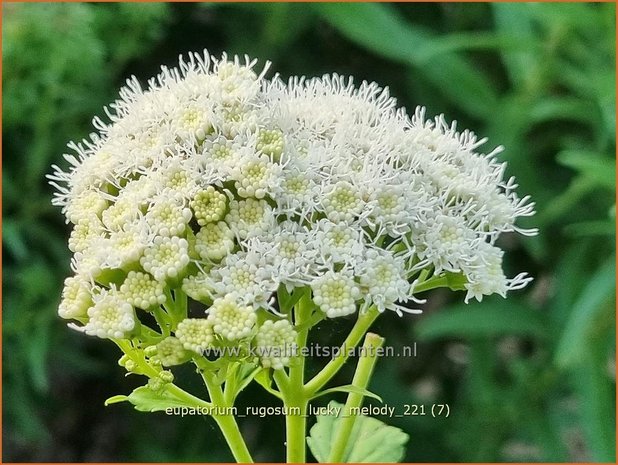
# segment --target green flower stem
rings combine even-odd
[[[317,374],[305,385],[306,391],[310,398],[318,392],[322,387],[326,385],[345,363],[348,359],[350,350],[358,345],[362,338],[369,329],[380,313],[376,308],[372,306],[367,311],[360,315],[351,331],[340,348],[338,356],[334,358]]]
[[[283,396],[284,405],[289,409],[298,409],[300,414],[287,414],[286,419],[286,462],[291,463],[306,463],[306,426],[308,399],[304,386],[305,358],[302,354],[302,349],[306,346],[309,328],[304,324],[310,319],[315,306],[311,299],[310,293],[306,291],[294,308],[295,316],[295,326],[302,329],[298,331],[297,343],[300,354],[290,367],[289,372],[289,378],[285,379],[281,376],[276,376],[275,380]]]
[[[186,295],[180,288],[174,289],[174,297],[169,289],[165,290],[167,298],[166,302],[164,306],[169,316],[170,322],[172,329],[175,329],[178,323],[187,317],[188,300]]]
[[[164,336],[169,336],[171,332],[170,328],[172,321],[170,317],[159,307],[155,307],[152,313],[154,317]]]
[[[423,270],[419,278],[420,282],[413,287],[413,292],[418,293],[423,292],[441,287],[446,287],[452,290],[465,290],[465,285],[467,282],[466,278],[461,274],[447,273],[442,276],[434,276],[427,280],[424,279],[427,270]]]
[[[351,413],[362,406],[364,395],[358,392],[351,392],[348,396],[337,431],[336,432],[328,462],[333,463],[343,462],[345,452],[357,417]],[[377,350],[382,346],[385,339],[374,333],[367,333],[363,346],[363,350],[360,356],[355,373],[353,378],[352,385],[362,390],[366,390],[378,358]]]
[[[232,453],[237,463],[253,463],[253,460],[240,431],[236,420],[232,414],[227,415],[212,415],[221,430]],[[228,407],[234,406],[226,401],[225,396],[220,384],[215,381],[210,374],[203,372],[202,375],[210,396],[213,405],[223,410]]]

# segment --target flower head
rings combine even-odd
[[[255,309],[280,310],[277,300],[282,283],[289,294],[307,287],[315,304],[329,319],[350,314],[369,306],[403,312],[420,278],[444,282],[449,274],[458,274],[467,289],[465,300],[521,288],[531,280],[524,274],[508,279],[502,269],[502,250],[495,245],[503,232],[536,233],[516,225],[518,219],[535,213],[528,196],[518,197],[514,178],[505,178],[505,164],[496,159],[502,147],[483,154],[480,147],[487,141],[447,123],[442,115],[428,121],[422,107],[409,116],[384,89],[373,83],[354,84],[352,80],[338,75],[315,78],[267,79],[254,60],[223,57],[219,60],[206,54],[191,54],[175,69],[166,68],[144,88],[133,77],[106,111],[109,121],[95,118],[96,133],[82,142],[69,144],[68,170],[55,166],[49,180],[58,189],[54,201],[74,226],[68,242],[75,276],[66,280],[59,315],[79,321],[84,332],[102,337],[127,337],[147,326],[135,320],[133,307],[172,313],[162,331],[172,332],[180,312],[200,307],[208,318],[184,318],[177,326],[175,338],[165,343],[200,353],[215,340],[240,341],[258,331],[258,345],[276,345],[293,334],[285,322],[265,323],[256,331]],[[285,358],[263,358],[262,363],[276,368],[287,364]],[[175,303],[187,294],[194,302],[189,306]]]

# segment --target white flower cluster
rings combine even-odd
[[[501,147],[485,155],[477,150],[486,141],[446,123],[442,116],[426,122],[422,107],[410,116],[376,83],[354,86],[352,80],[335,75],[318,78],[265,79],[266,70],[254,72],[255,61],[237,58],[217,60],[206,54],[191,54],[174,69],[165,68],[144,90],[135,78],[128,80],[117,101],[105,109],[109,122],[94,118],[97,133],[82,142],[69,144],[76,154],[64,156],[70,165],[67,171],[55,166],[49,180],[58,189],[53,203],[61,207],[73,229],[69,241],[75,276],[68,279],[59,311],[61,317],[80,321],[84,332],[102,337],[126,337],[139,326],[134,307],[150,311],[166,302],[166,294],[178,288],[207,306],[208,318],[187,318],[172,329],[175,335],[161,347],[163,361],[171,365],[183,350],[201,352],[220,338],[230,341],[256,337],[259,345],[271,339],[285,342],[292,337],[289,329],[275,323],[261,330],[255,312],[260,308],[276,311],[276,290],[309,287],[315,304],[329,318],[347,315],[372,305],[400,313],[408,310],[419,275],[426,279],[453,272],[464,278],[468,299],[524,287],[530,279],[524,274],[508,279],[502,271],[502,251],[494,244],[503,232],[535,233],[515,226],[516,218],[534,214],[532,202],[516,195],[514,179],[503,180],[505,165],[495,159]],[[277,368],[288,362],[269,358],[265,363]]]

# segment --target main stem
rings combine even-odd
[[[213,416],[223,434],[230,449],[237,463],[253,463],[252,457],[241,434],[237,423],[233,415],[214,415]]]
[[[339,425],[336,432],[328,462],[333,463],[342,462],[356,419],[354,412],[358,410],[362,406],[364,395],[359,392],[351,392],[348,396]],[[352,385],[362,390],[366,390],[377,360],[377,349],[382,346],[385,339],[376,334],[367,333],[363,346],[362,351],[353,379]]]
[[[253,463],[252,457],[241,434],[237,423],[232,413],[227,414],[217,415],[212,415],[221,430],[232,453],[237,463]],[[221,385],[217,383],[207,373],[201,373],[209,393],[212,404],[216,407],[222,408],[233,407],[225,401],[225,397]]]
[[[275,379],[283,397],[284,405],[289,409],[286,418],[286,462],[291,463],[306,463],[306,427],[308,402],[339,370],[349,358],[351,348],[356,347],[380,312],[373,306],[359,316],[352,330],[342,345],[338,356],[332,360],[311,380],[305,386],[304,381],[305,360],[302,349],[306,346],[309,327],[299,330],[297,341],[300,354],[296,361],[290,368],[289,377],[283,373],[276,373]],[[302,327],[310,319],[314,306],[309,292],[301,298],[295,308],[295,327]]]

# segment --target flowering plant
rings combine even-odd
[[[119,363],[130,373],[146,376],[149,382],[126,396],[115,396],[106,403],[129,401],[140,411],[161,411],[173,408],[201,409],[214,417],[238,462],[253,461],[231,410],[239,393],[254,380],[286,406],[287,462],[305,462],[305,440],[319,462],[400,460],[407,435],[372,418],[349,415],[366,397],[376,395],[366,390],[376,358],[374,349],[360,357],[353,381],[349,385],[325,388],[351,354],[343,349],[312,378],[305,380],[306,351],[310,330],[322,321],[349,316],[357,320],[342,347],[357,347],[363,339],[366,350],[380,347],[384,339],[367,331],[380,313],[419,313],[420,293],[439,287],[465,291],[466,301],[523,287],[531,280],[525,273],[507,279],[502,270],[503,251],[494,244],[502,232],[535,233],[515,226],[517,217],[533,215],[533,204],[516,194],[514,178],[503,180],[505,164],[495,161],[501,147],[485,155],[476,151],[486,140],[447,124],[442,116],[427,122],[422,107],[409,117],[379,85],[364,82],[358,87],[338,74],[319,78],[264,79],[269,65],[258,73],[251,59],[215,59],[207,53],[191,54],[174,69],[163,68],[144,91],[135,77],[128,80],[118,100],[105,109],[109,122],[96,118],[92,121],[98,132],[82,142],[68,144],[77,154],[64,156],[71,166],[67,172],[56,166],[48,179],[58,189],[54,201],[74,226],[69,239],[74,275],[66,279],[59,314],[73,329],[114,342],[123,353]],[[305,438],[309,400],[338,390],[349,394],[341,415],[330,423],[319,421]],[[183,390],[175,381],[173,367],[192,363],[204,381],[209,400]],[[363,434],[363,428],[383,440],[373,451],[359,451],[349,439]]]

